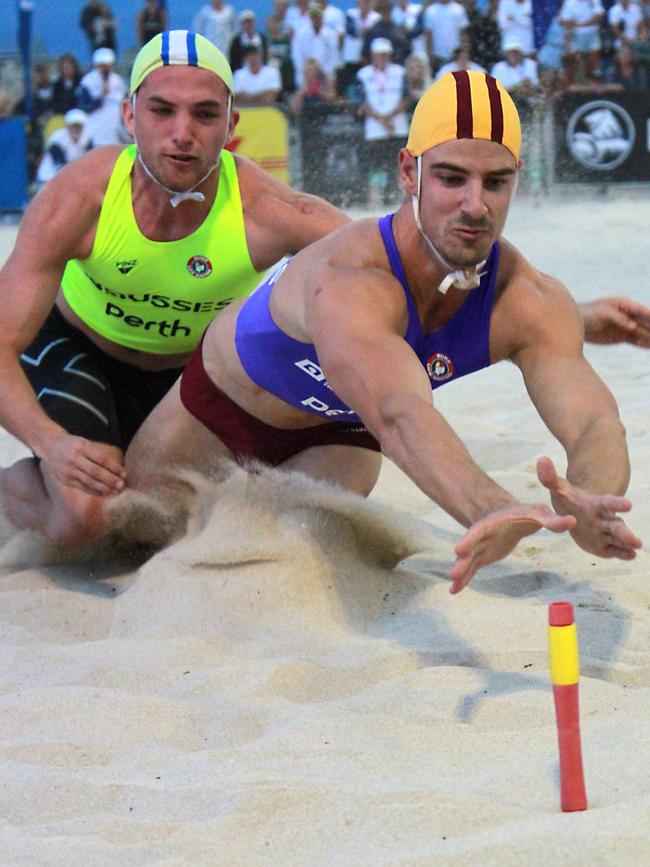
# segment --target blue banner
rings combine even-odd
[[[34,0],[18,0],[17,6],[18,18],[18,27],[17,40],[23,66],[24,103],[25,114],[32,118],[32,96],[31,73],[31,49],[32,15],[35,4]]]
[[[533,19],[534,41],[535,47],[538,51],[543,44],[550,24],[562,5],[561,0],[533,0]]]

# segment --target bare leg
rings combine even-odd
[[[167,487],[177,487],[179,483],[173,476],[173,470],[186,468],[209,474],[219,459],[231,455],[217,437],[187,411],[180,400],[180,385],[178,381],[142,424],[126,452],[126,462],[129,487],[144,492],[156,492]]]
[[[107,505],[112,498],[88,494],[70,486],[63,486],[52,477],[45,465],[34,458],[25,458],[0,472],[0,492],[5,512],[10,522],[18,529],[37,530],[57,544],[72,546],[86,544],[102,535],[107,527]],[[107,445],[103,446],[111,456],[121,461],[122,453],[120,449]]]
[[[381,453],[355,446],[335,445],[327,445],[310,448],[284,462],[280,468],[284,470],[297,470],[315,479],[329,482],[365,496],[369,495],[378,479],[381,463]]]

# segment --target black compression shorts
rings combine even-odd
[[[55,306],[35,339],[21,356],[22,367],[47,415],[72,434],[125,449],[148,414],[165,395],[179,376],[181,369],[175,368],[159,371],[149,371],[115,360],[102,351],[81,332],[67,322]]]

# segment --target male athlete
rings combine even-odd
[[[340,211],[317,197],[299,194],[272,178],[252,162],[225,151],[239,117],[232,107],[232,73],[223,55],[205,38],[186,31],[172,31],[156,36],[139,51],[132,70],[129,99],[123,105],[123,121],[136,142],[132,147],[101,147],[65,169],[39,193],[25,215],[14,250],[0,274],[0,370],[0,424],[31,449],[35,457],[22,460],[0,473],[0,490],[7,515],[16,527],[38,529],[57,542],[80,543],[94,535],[104,496],[122,491],[127,479],[122,454],[141,422],[174,382],[211,318],[235,299],[247,295],[259,282],[266,269],[348,221]]]
[[[574,301],[559,282],[538,272],[501,235],[516,184],[521,140],[518,113],[509,95],[494,78],[481,72],[456,72],[440,78],[419,100],[399,162],[400,182],[409,197],[393,216],[352,222],[304,250],[279,269],[249,298],[231,305],[212,322],[182,376],[142,426],[125,457],[133,485],[147,491],[165,484],[165,469],[175,463],[207,471],[220,455],[297,470],[367,495],[377,481],[382,451],[439,505],[469,530],[456,548],[457,559],[451,571],[453,593],[462,589],[480,567],[507,555],[521,538],[543,527],[556,532],[569,530],[580,547],[599,556],[632,559],[641,543],[618,516],[632,507],[623,496],[630,476],[625,434],[612,396],[583,357],[581,321]],[[507,358],[520,368],[528,391],[543,420],[567,451],[567,478],[560,478],[549,458],[540,458],[537,477],[550,492],[553,507],[519,502],[479,468],[431,400],[431,388]]]

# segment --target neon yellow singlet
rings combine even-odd
[[[105,193],[92,252],[87,259],[69,261],[62,277],[63,293],[69,305],[90,328],[117,344],[155,354],[188,353],[195,348],[203,332],[216,313],[235,299],[249,294],[260,282],[261,274],[254,270],[247,247],[240,194],[234,157],[228,150],[221,153],[217,196],[210,211],[199,228],[189,236],[175,241],[152,241],[141,234],[134,216],[131,192],[131,171],[137,151],[133,145],[126,148],[117,159]]]

